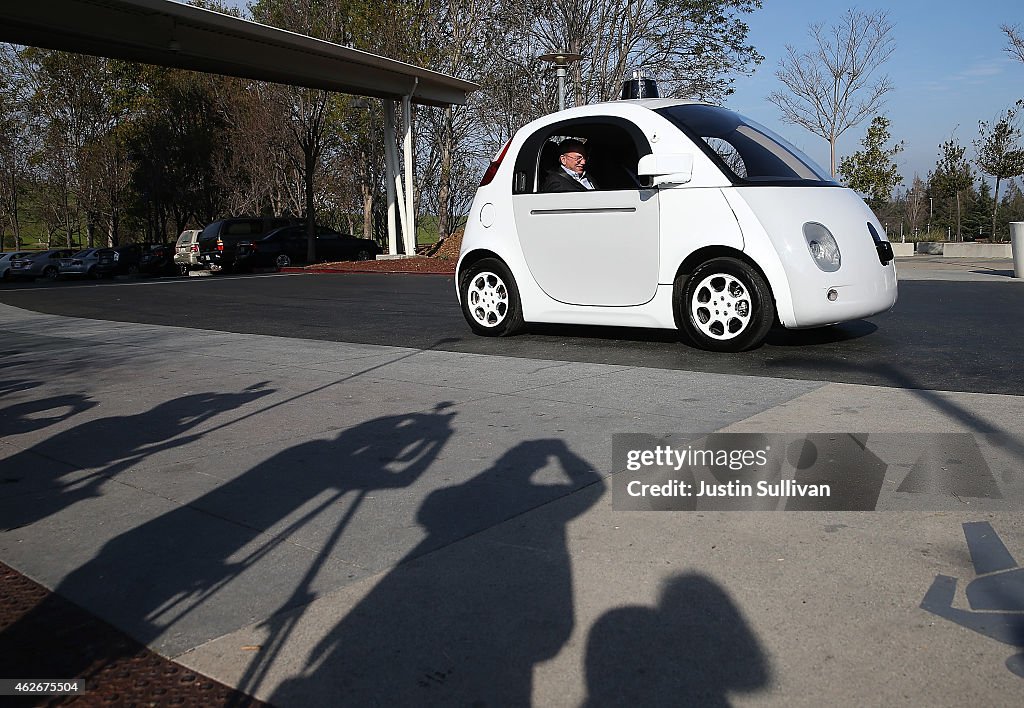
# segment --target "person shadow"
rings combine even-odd
[[[605,491],[601,476],[559,438],[524,441],[503,454],[492,466],[464,483],[433,491],[422,503],[417,518],[427,537],[369,591],[309,653],[306,675],[289,678],[277,686],[268,701],[281,705],[315,705],[329,695],[336,705],[484,705],[525,706],[531,703],[533,666],[556,655],[571,635],[575,621],[571,565],[566,535],[566,524],[593,506]],[[521,515],[530,510],[529,522]]]
[[[701,575],[691,573],[676,576],[665,584],[656,607],[630,606],[609,610],[590,627],[586,653],[586,678],[588,695],[583,708],[608,708],[622,706],[730,706],[728,694],[732,692],[753,692],[767,686],[770,676],[769,662],[756,637],[729,596],[717,583]]]
[[[340,432],[335,438],[314,440],[290,447],[185,504],[178,505],[107,542],[93,558],[68,574],[53,593],[74,603],[165,655],[177,655],[201,642],[251,623],[253,616],[265,616],[307,605],[325,585],[320,572],[336,558],[332,554],[366,496],[378,491],[410,486],[430,468],[453,431],[450,404],[444,402],[431,411],[374,418]],[[51,650],[62,638],[44,637],[39,645],[12,646],[9,637],[32,638],[32,623],[45,624],[47,614],[60,603],[49,598],[0,635],[0,661],[16,675],[95,677],[104,664],[96,664],[91,647],[66,644],[59,653]],[[292,583],[292,574],[282,568],[300,567],[309,566],[302,578]],[[318,538],[326,526],[330,538],[321,545]],[[309,545],[320,545],[312,554]]]

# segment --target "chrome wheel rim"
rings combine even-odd
[[[704,278],[694,289],[690,304],[690,314],[693,324],[701,333],[710,338],[722,341],[735,338],[746,330],[751,320],[753,308],[752,300],[748,286],[736,277],[726,273],[715,273]]]
[[[508,312],[509,304],[509,292],[503,280],[497,275],[492,272],[484,271],[473,276],[467,288],[467,299],[468,309],[474,320],[483,327],[491,328],[499,326],[504,320]]]

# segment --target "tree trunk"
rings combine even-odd
[[[997,215],[999,200],[1000,178],[997,174],[995,184],[995,189],[993,203],[992,226],[991,236],[992,242],[996,242],[997,233],[996,235]]]
[[[305,195],[305,207],[307,242],[307,263],[316,263],[316,232],[314,198],[314,173],[316,165],[316,156],[311,146],[303,146],[305,168],[303,176]]]
[[[452,120],[451,107],[447,107],[445,111],[444,126],[441,148],[441,157],[439,181],[438,206],[438,218],[437,225],[439,241],[449,237],[451,228],[449,209],[452,154]]]

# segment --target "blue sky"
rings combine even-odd
[[[812,46],[807,27],[815,21],[830,25],[852,6],[867,11],[886,9],[895,28],[896,51],[882,69],[891,79],[896,88],[887,95],[883,113],[889,118],[894,139],[905,142],[905,150],[896,158],[907,187],[916,172],[924,179],[935,166],[939,144],[953,136],[968,148],[968,157],[973,157],[972,141],[978,136],[978,120],[991,120],[1024,95],[1024,64],[1004,52],[1005,36],[998,28],[1003,24],[1024,24],[1023,0],[988,0],[977,4],[936,0],[901,0],[897,3],[857,4],[839,0],[763,0],[763,8],[749,16],[750,40],[765,57],[754,76],[737,78],[735,93],[726,104],[785,136],[827,169],[829,160],[828,143],[802,128],[781,122],[779,110],[764,97],[782,87],[774,73],[788,43],[800,50]],[[838,155],[847,155],[856,150],[867,129],[867,123],[852,128],[840,139]]]

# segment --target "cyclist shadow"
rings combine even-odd
[[[174,655],[200,641],[251,622],[251,615],[272,615],[271,624],[286,610],[302,609],[317,596],[321,571],[338,558],[337,547],[362,500],[375,491],[408,487],[429,469],[453,431],[453,415],[446,402],[430,413],[414,413],[377,418],[346,429],[332,439],[312,440],[289,448],[193,500],[142,523],[105,543],[96,556],[67,575],[48,598],[0,634],[0,663],[21,676],[75,676],[88,681],[110,661],[135,650],[126,641],[116,648],[64,642],[60,652],[49,651],[54,640],[38,631],[66,599],[110,622],[138,642],[152,645],[162,653]],[[313,556],[303,577],[293,580],[288,570],[298,557],[302,563],[311,556],[303,546],[316,543],[326,523],[331,539]]]
[[[234,394],[204,393],[188,395],[162,403],[143,413],[94,419],[57,433],[1,461],[4,483],[0,500],[15,502],[26,495],[32,495],[31,503],[3,503],[0,528],[11,530],[42,520],[81,501],[100,496],[104,483],[156,453],[189,444],[201,438],[201,433],[185,434],[218,414],[236,409],[274,391],[260,384]],[[26,405],[17,419],[4,424],[24,429],[30,428],[32,422],[24,416],[40,406],[58,403],[71,409],[67,414],[53,419],[51,423],[81,412],[94,405],[82,397],[66,396]]]
[[[312,651],[307,660],[311,674],[282,682],[269,700],[273,704],[310,705],[323,695],[335,695],[343,705],[530,705],[533,666],[556,655],[570,636],[575,620],[570,559],[565,525],[595,504],[605,489],[600,477],[586,461],[572,453],[561,439],[526,441],[509,450],[491,467],[465,483],[435,491],[422,504],[417,519],[429,535],[363,598]],[[513,520],[526,510],[533,510],[530,524]],[[454,541],[482,532],[471,542],[451,545]],[[496,525],[514,519],[491,534]],[[560,481],[551,484],[553,469]]]
[[[657,607],[629,606],[608,611],[590,627],[586,659],[587,698],[584,708],[598,708],[629,705],[656,706],[729,706],[728,693],[733,692],[753,692],[767,685],[770,675],[769,661],[739,610],[724,590],[712,580],[697,574],[682,574],[671,579],[663,589]]]

